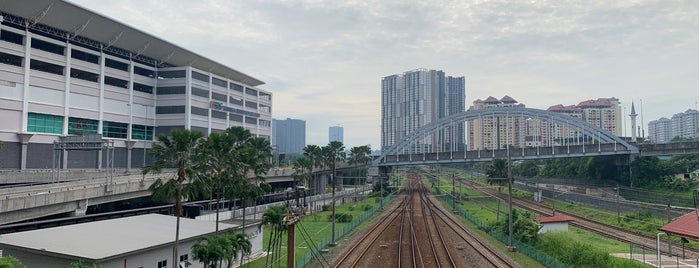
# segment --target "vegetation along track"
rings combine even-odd
[[[334,267],[490,267],[520,267],[509,258],[486,243],[464,227],[445,210],[433,196],[428,196],[428,192],[420,176],[415,174],[409,174],[408,179],[401,190],[399,206],[379,221],[373,229],[365,234],[358,242],[347,250]]]
[[[566,215],[576,218],[570,224],[576,227],[596,233],[606,237],[627,243],[633,243],[651,249],[656,249],[656,237],[649,236],[627,230],[619,227],[596,221],[590,219],[573,213],[563,212],[558,210],[555,215]],[[512,198],[513,206],[529,211],[540,216],[553,216],[551,208],[540,203],[535,202],[531,200],[519,198]],[[479,191],[487,195],[495,197],[506,201],[508,196],[504,193],[501,193],[491,187],[487,187],[468,180],[458,180],[463,184]],[[686,248],[686,258],[699,258],[699,251],[698,250]],[[680,245],[673,244],[672,249],[672,253],[676,254],[683,251]],[[666,241],[661,247],[661,252],[669,253]]]

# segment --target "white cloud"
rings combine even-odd
[[[368,1],[241,1],[216,0],[202,1],[100,1],[74,0],[80,4],[268,82],[262,87],[274,93],[274,118],[290,117],[307,120],[308,143],[321,145],[327,142],[328,126],[343,125],[347,147],[369,144],[374,148],[380,147],[380,77],[418,68],[440,69],[453,76],[467,76],[467,104],[480,97],[509,95],[531,107],[542,108],[557,104],[575,104],[583,100],[604,97],[618,97],[625,107],[633,100],[643,99],[645,122],[692,108],[699,99],[699,69],[696,62],[699,57],[699,2],[691,0],[656,1]]]

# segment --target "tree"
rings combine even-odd
[[[208,236],[202,238],[193,245],[191,250],[193,259],[198,261],[204,264],[204,267],[215,267],[215,264],[220,261],[224,258],[225,245],[222,244],[222,240],[215,236]]]
[[[533,160],[524,160],[519,164],[512,168],[514,173],[523,177],[533,177],[537,176],[539,172],[539,168],[535,161]]]
[[[487,180],[490,185],[504,186],[507,183],[506,178],[508,177],[507,164],[507,159],[497,158],[493,159],[491,165],[488,166],[486,170],[486,175],[489,179]]]
[[[192,180],[185,184],[186,179],[196,177],[197,158],[202,139],[202,133],[188,130],[176,130],[172,131],[170,136],[160,135],[157,137],[158,143],[154,144],[150,153],[154,158],[152,164],[143,168],[143,173],[161,173],[163,168],[175,168],[175,176],[164,180],[161,178],[157,179],[149,188],[152,193],[153,200],[166,201],[174,200],[175,204],[176,228],[175,241],[173,249],[173,267],[177,267],[179,239],[180,219],[182,215],[182,201],[187,198],[194,198],[205,191],[199,180]]]
[[[269,258],[273,255],[276,256],[281,254],[282,234],[287,230],[283,224],[283,219],[286,209],[284,206],[274,206],[268,208],[265,212],[262,217],[262,224],[268,226],[270,229],[270,235],[268,239],[268,243],[267,252],[272,252],[272,254],[268,254],[265,263],[265,267],[269,267],[275,262]]]
[[[200,154],[201,163],[198,163],[198,173],[203,181],[207,182],[208,192],[212,194],[216,201],[216,233],[219,229],[219,216],[220,200],[224,193],[233,191],[235,186],[235,170],[240,167],[236,163],[237,137],[228,133],[212,133],[204,140]]]
[[[4,257],[0,257],[0,268],[26,268],[26,266],[18,259],[12,256],[6,256]]]
[[[342,142],[336,141],[331,141],[328,145],[323,147],[322,150],[324,152],[325,160],[326,164],[331,167],[332,173],[332,228],[331,243],[334,244],[335,242],[335,222],[336,218],[335,211],[335,195],[337,178],[336,173],[336,166],[338,161],[344,161],[345,157],[345,148]]]
[[[537,241],[539,228],[538,224],[532,219],[532,215],[528,212],[521,212],[515,209],[512,214],[513,218],[513,237],[518,240],[525,243],[533,243]],[[506,234],[508,233],[508,218],[503,218],[503,219],[495,223],[494,228],[501,233]]]
[[[348,161],[350,165],[355,165],[362,164],[366,165],[371,162],[372,158],[371,157],[371,149],[369,145],[365,145],[361,146],[356,146],[351,148],[350,150],[350,154],[348,158]]]
[[[309,186],[313,183],[313,168],[316,167],[320,167],[322,164],[322,148],[316,145],[306,145],[303,149],[303,155],[309,159],[310,163],[310,169],[308,170],[309,176],[308,181],[309,179],[309,185],[306,186]]]

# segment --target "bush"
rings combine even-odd
[[[368,204],[366,204],[363,206],[363,210],[366,211],[370,210],[372,206]]]
[[[592,245],[571,241],[563,231],[559,233],[547,233],[540,236],[538,241],[535,246],[539,249],[567,264],[577,267],[648,267],[642,264],[623,259],[616,258],[611,256],[605,250],[592,247]]]
[[[322,210],[323,211],[329,211],[331,208],[331,204],[325,204],[321,206]]]
[[[353,216],[351,214],[347,213],[336,213],[335,216],[336,222],[344,222],[342,223],[350,222],[353,220]],[[328,221],[332,222],[332,215],[328,215]]]

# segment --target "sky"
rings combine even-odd
[[[556,104],[573,105],[585,100],[614,97],[620,100],[624,114],[629,114],[632,100],[644,123],[696,108],[699,103],[699,1],[691,0],[623,1],[482,1],[304,0],[298,1],[200,0],[70,0],[75,3],[238,70],[266,82],[260,88],[273,93],[273,118],[306,120],[306,144],[324,145],[328,143],[328,127],[343,126],[345,147],[369,145],[374,149],[380,149],[381,78],[419,68],[442,70],[449,76],[466,76],[466,106],[475,100],[508,95],[529,107],[544,109]],[[630,121],[624,116],[625,134],[630,137]]]

